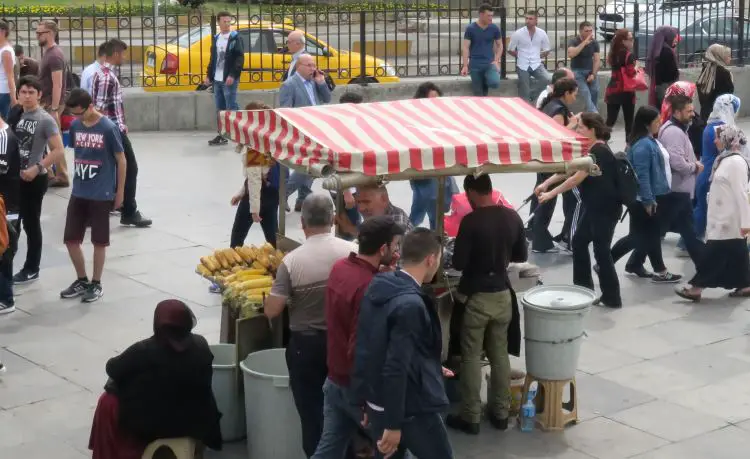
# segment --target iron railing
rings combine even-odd
[[[278,85],[291,58],[285,51],[286,37],[291,30],[300,29],[307,33],[307,50],[317,58],[319,67],[325,70],[339,83],[389,82],[401,78],[459,75],[461,65],[461,47],[464,29],[476,16],[477,0],[440,0],[448,3],[428,3],[418,0],[400,4],[372,2],[351,3],[347,0],[300,0],[296,3],[280,0],[268,0],[259,3],[235,4],[231,10],[234,26],[240,31],[247,52],[242,82],[244,88],[270,88]],[[28,7],[5,4],[0,6],[0,16],[11,24],[11,43],[24,46],[27,57],[40,58],[34,30],[42,19],[54,19],[59,25],[59,43],[69,58],[73,71],[78,72],[95,59],[98,44],[112,38],[123,40],[129,48],[120,72],[123,85],[159,89],[191,89],[203,81],[209,57],[211,37],[217,32],[216,9],[209,3],[199,10],[153,4],[146,0],[128,0],[89,7]],[[525,14],[532,9],[538,10],[540,26],[550,37],[551,51],[545,63],[548,70],[568,65],[567,44],[577,33],[580,22],[589,21],[594,25],[605,69],[609,45],[606,40],[620,27],[629,27],[636,39],[635,53],[643,60],[654,31],[661,25],[674,25],[683,37],[678,46],[681,66],[699,65],[707,45],[723,42],[732,48],[735,63],[742,66],[748,57],[746,42],[750,29],[747,0],[542,0],[528,3],[495,4],[495,21],[501,28],[506,45],[515,30],[525,26]],[[502,63],[503,76],[515,72],[515,58],[505,54]]]

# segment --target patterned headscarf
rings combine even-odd
[[[697,86],[703,94],[707,94],[714,90],[717,67],[725,67],[727,59],[731,57],[731,48],[717,43],[709,46],[704,55],[704,61],[702,70],[696,81]]]
[[[661,108],[661,121],[663,123],[670,119],[672,115],[672,111],[671,104],[669,100],[670,97],[676,95],[683,95],[693,99],[696,92],[696,86],[694,83],[686,81],[679,81],[674,83],[667,88]]]
[[[713,166],[710,179],[713,180],[714,175],[720,164],[726,157],[736,154],[740,154],[744,158],[746,162],[750,160],[748,153],[748,144],[747,139],[743,131],[737,127],[732,125],[723,125],[716,127],[716,136],[721,142],[724,148],[722,153],[716,159]]]
[[[707,121],[707,125],[719,123],[734,126],[736,125],[736,117],[741,105],[741,101],[737,96],[730,94],[719,95],[714,104],[713,109]]]

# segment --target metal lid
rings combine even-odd
[[[527,291],[523,296],[523,303],[532,307],[545,310],[562,311],[575,311],[587,308],[591,306],[597,297],[594,291],[583,287],[566,285],[546,285],[535,287]]]

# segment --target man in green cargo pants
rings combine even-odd
[[[496,204],[492,197],[492,184],[489,175],[474,176],[469,174],[464,181],[464,189],[473,211],[464,217],[460,224],[456,240],[452,262],[454,268],[463,273],[457,290],[467,298],[460,339],[462,360],[459,376],[462,407],[460,415],[450,415],[446,420],[446,426],[471,434],[478,434],[480,417],[481,361],[482,352],[486,350],[491,369],[490,384],[491,392],[488,397],[490,423],[498,430],[506,430],[508,425],[508,411],[510,403],[510,365],[508,353],[508,330],[512,317],[512,297],[506,269],[511,262],[518,263],[527,261],[528,253],[522,220],[514,210]]]

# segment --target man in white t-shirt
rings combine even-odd
[[[536,100],[536,108],[540,109],[544,101],[547,96],[553,89],[554,84],[558,81],[566,78],[571,79],[575,79],[575,76],[572,70],[563,67],[556,70],[552,75],[551,82],[539,95]]]
[[[529,10],[526,14],[526,26],[513,33],[508,49],[509,54],[516,58],[516,66],[518,78],[518,96],[531,103],[550,81],[550,76],[542,62],[547,56],[551,48],[548,36],[545,31],[537,27],[538,18],[535,10]],[[532,91],[532,78],[535,86]]]
[[[98,49],[97,60],[85,68],[81,74],[80,87],[85,90],[90,94],[92,94],[93,82],[93,78],[104,62],[105,62],[107,42],[104,42],[100,44]]]
[[[237,101],[237,90],[244,62],[244,49],[243,42],[237,31],[231,30],[232,15],[227,11],[221,11],[217,15],[220,32],[213,39],[210,58],[207,69],[205,81],[205,85],[213,85],[214,96],[217,113],[217,128],[218,126],[218,112],[225,110],[240,110]],[[207,143],[211,146],[218,146],[227,144],[227,140],[219,134]]]

